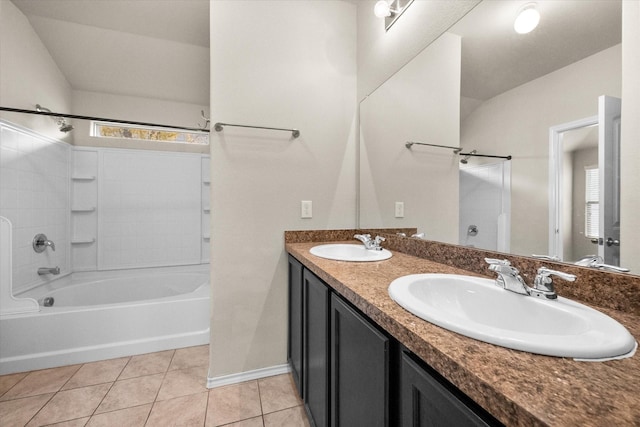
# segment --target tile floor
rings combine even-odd
[[[69,366],[0,376],[0,427],[48,425],[71,427],[114,426],[118,427],[153,426],[303,427],[310,426],[290,375],[284,374],[208,390],[205,386],[208,366],[208,346],[199,346]]]

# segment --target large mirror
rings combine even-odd
[[[536,2],[541,16],[539,26],[527,34],[515,33],[513,23],[518,12],[528,1],[484,1],[360,103],[360,227],[416,226],[428,239],[524,255],[552,255],[550,245],[550,199],[551,128],[598,114],[598,98],[604,95],[620,99],[622,90],[621,1],[589,1],[557,0]],[[556,254],[566,262],[574,262],[590,250],[597,255],[598,250],[583,231],[582,241],[575,243],[587,247],[575,253]],[[588,140],[597,147],[597,140],[581,134],[566,138]],[[586,210],[583,200],[575,204],[575,210]],[[635,236],[620,236],[620,242]],[[403,213],[394,208],[400,203]]]

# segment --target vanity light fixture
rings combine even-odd
[[[528,3],[519,8],[517,16],[514,22],[514,29],[517,33],[522,34],[526,34],[530,32],[536,28],[540,20],[540,14],[537,9],[537,3]]]
[[[388,30],[408,7],[412,4],[414,0],[379,0],[374,7],[374,14],[379,18],[385,18],[385,30]]]

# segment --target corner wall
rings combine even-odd
[[[287,330],[287,260],[284,248],[284,230],[299,229],[355,228],[355,195],[356,36],[356,5],[342,1],[211,1],[211,99],[212,121],[300,129],[301,136],[295,140],[286,132],[226,127],[223,132],[211,134],[211,261],[212,305],[210,378],[286,364]],[[313,219],[300,219],[300,200],[313,201]]]
[[[389,31],[385,31],[383,19],[376,17],[373,12],[376,0],[363,0],[357,2],[357,33],[358,41],[357,54],[358,76],[358,100],[361,100],[407,63],[481,1],[479,0],[440,0],[432,1],[415,0]]]

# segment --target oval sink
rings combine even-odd
[[[392,257],[392,253],[386,249],[378,250],[372,250],[366,249],[362,244],[325,244],[321,245],[315,246],[310,249],[310,254],[320,257],[333,260],[357,262],[379,261],[388,259]]]
[[[390,297],[405,309],[421,318],[444,328],[478,340],[513,349],[551,356],[584,359],[601,359],[632,355],[637,343],[624,326],[605,314],[579,303],[560,297],[553,301],[517,294],[497,286],[494,280],[461,275],[435,274],[417,274],[400,277],[391,283],[388,290]]]

